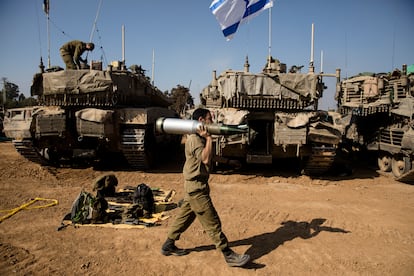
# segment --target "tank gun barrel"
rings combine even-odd
[[[196,133],[199,128],[203,125],[203,123],[195,120],[189,120],[173,118],[166,118],[162,117],[157,119],[156,124],[156,131],[160,133],[177,134],[189,134]],[[237,126],[220,124],[209,124],[205,126],[210,134],[223,135],[232,135],[237,134],[246,133],[248,130],[246,125],[241,125]]]

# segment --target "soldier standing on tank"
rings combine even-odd
[[[62,58],[66,65],[66,69],[72,69],[76,70],[81,68],[81,62],[83,63],[87,63],[87,59],[82,59],[82,54],[86,51],[91,51],[95,48],[93,43],[86,43],[78,40],[74,40],[64,44],[60,49],[60,54]]]
[[[166,256],[173,255],[180,256],[188,254],[187,250],[176,247],[175,241],[179,239],[182,233],[186,231],[196,218],[199,220],[205,230],[213,241],[217,249],[221,250],[224,256],[225,260],[229,266],[243,266],[250,260],[250,256],[246,254],[238,254],[229,248],[227,239],[225,235],[222,231],[221,222],[210,196],[210,190],[208,182],[213,154],[212,147],[212,138],[205,127],[201,127],[196,134],[192,134],[188,136],[185,146],[185,153],[186,159],[183,170],[185,195],[177,217],[171,226],[166,240],[161,249],[161,253]],[[193,113],[193,119],[206,124],[212,123],[212,119],[210,111],[206,109],[198,108]]]

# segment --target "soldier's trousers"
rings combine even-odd
[[[76,64],[74,63],[73,58],[71,55],[65,54],[61,54],[62,59],[65,63],[66,67],[66,69],[72,69],[76,70],[77,68]]]
[[[221,249],[222,250],[228,246],[228,241],[225,235],[222,231],[220,219],[209,195],[209,188],[201,191],[197,191],[190,194],[186,194],[177,217],[173,223],[168,234],[168,238],[175,240],[179,239],[181,234],[191,225],[196,218],[199,220],[207,234],[209,235],[217,249]]]

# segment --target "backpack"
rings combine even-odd
[[[108,208],[108,204],[105,199],[100,197],[96,198],[91,194],[82,190],[73,203],[71,211],[70,216],[72,223],[78,223],[82,224],[104,222],[107,220],[107,216],[106,209]]]
[[[115,188],[118,184],[118,180],[114,174],[106,174],[97,178],[94,183],[93,191],[97,190],[97,197],[111,197],[115,196]]]
[[[141,205],[144,212],[144,217],[151,217],[151,216],[154,211],[154,198],[153,193],[151,189],[147,184],[141,183],[136,188],[134,192],[133,199],[133,203]]]

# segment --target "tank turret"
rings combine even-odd
[[[224,72],[217,78],[214,71],[213,78],[209,86],[205,87],[200,96],[201,102],[207,106],[228,107],[254,109],[268,109],[301,110],[313,106],[321,96],[324,88],[321,76],[315,74],[289,73],[286,72],[286,64],[281,63],[276,59],[270,57],[264,68],[262,73],[252,74],[248,70],[240,71],[228,70]],[[246,59],[245,68],[250,68]]]

